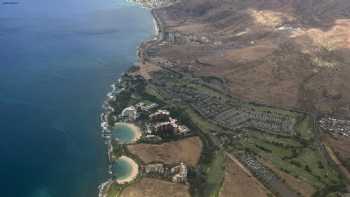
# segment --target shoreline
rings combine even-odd
[[[123,178],[117,178],[116,181],[119,184],[124,184],[129,183],[134,180],[135,180],[139,173],[139,167],[137,163],[132,159],[126,156],[122,156],[117,160],[120,160],[128,163],[131,167],[131,171],[127,177]]]
[[[139,44],[137,48],[136,53],[137,60],[136,64],[129,67],[131,68],[134,66],[138,66],[140,67],[147,66],[147,62],[144,51],[151,46],[160,42],[164,39],[164,27],[158,16],[154,10],[157,7],[147,7],[137,2],[130,0],[130,2],[140,5],[145,9],[149,10],[153,19],[153,27],[154,33],[151,38],[147,39]],[[111,162],[110,157],[112,148],[111,141],[110,137],[108,137],[111,133],[111,129],[108,125],[108,115],[115,111],[108,103],[108,101],[116,98],[115,94],[119,93],[123,90],[116,87],[116,84],[121,82],[121,76],[131,72],[128,70],[123,72],[117,80],[110,85],[112,89],[111,91],[107,93],[107,97],[102,106],[103,110],[100,116],[101,126],[102,130],[101,135],[104,140],[107,147],[107,154],[110,162]],[[125,159],[131,165],[132,169],[130,176],[126,179],[118,180],[114,180],[119,184],[123,184],[129,182],[133,180],[138,176],[139,172],[138,164],[130,158],[126,156],[121,156],[120,159]],[[113,179],[109,178],[106,182],[102,183],[98,186],[98,197],[105,197],[109,188],[112,183],[113,185]],[[142,131],[138,132],[133,129],[131,129],[134,133],[134,137],[138,139],[133,142],[134,143],[142,137]],[[133,125],[135,129],[135,127],[139,130],[139,128],[134,125]]]
[[[133,143],[137,142],[142,137],[142,133],[140,129],[140,128],[135,125],[131,123],[121,122],[116,122],[114,125],[116,128],[118,125],[128,127],[131,131],[133,134],[133,139],[129,142],[125,144]]]

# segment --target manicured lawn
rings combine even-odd
[[[217,131],[222,130],[219,127],[213,124],[212,124],[205,119],[204,119],[198,114],[191,109],[187,107],[186,112],[189,116],[194,124],[204,132],[206,133],[210,133],[210,131]]]
[[[313,150],[309,148],[305,148],[307,149],[303,149],[302,153],[294,160],[296,160],[302,164],[303,164],[304,168],[306,168],[306,166],[309,166],[310,172],[309,172],[321,182],[327,185],[331,185],[340,181],[338,175],[338,173],[330,166],[326,164],[324,166],[321,161],[321,157],[322,157],[318,151]]]
[[[301,145],[296,138],[278,138],[281,140],[279,144],[275,135],[265,134],[257,134],[256,132],[252,132],[242,139],[240,144],[244,148],[272,162],[275,166],[291,175],[307,182],[319,189],[329,185],[333,185],[341,182],[338,176],[338,173],[330,166],[326,162],[322,162],[322,156],[319,150],[313,149],[311,145],[301,146]],[[280,145],[282,144],[287,144],[288,146]]]
[[[209,197],[217,197],[224,177],[224,162],[225,160],[223,151],[218,151],[215,156],[211,163],[207,166],[207,171],[206,169],[207,177],[207,183],[206,185],[204,194],[205,194]]]
[[[291,175],[299,179],[303,180],[316,187],[316,188],[320,188],[324,186],[317,178],[313,176],[310,172],[306,171],[303,165],[297,166],[289,161],[285,160],[282,160],[281,158],[271,155],[269,155],[264,157],[265,159],[269,159],[275,166],[281,169]]]
[[[165,100],[161,95],[159,91],[152,85],[147,85],[145,89],[145,93],[149,95],[151,95],[155,97],[160,100],[165,101]]]
[[[300,121],[299,122],[296,127],[297,133],[299,137],[305,140],[310,140],[314,138],[313,123],[313,121],[311,117],[310,116],[306,116]]]
[[[294,147],[299,148],[297,147],[302,147],[302,144],[293,138],[287,137],[282,137],[277,135],[267,134],[263,132],[257,131],[251,131],[253,137],[264,141],[267,142],[274,144],[279,144],[282,146]]]
[[[107,197],[117,197],[119,196],[122,189],[121,186],[117,185],[119,184],[113,183],[110,187],[107,193]]]

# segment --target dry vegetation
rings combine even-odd
[[[196,166],[199,160],[202,149],[202,143],[199,137],[191,137],[184,139],[180,140],[161,144],[160,145],[150,144],[143,144],[129,145],[128,150],[133,154],[137,156],[145,163],[158,162],[162,162],[166,164],[171,164],[181,162],[181,161],[190,166]]]
[[[166,26],[166,31],[179,33],[174,44],[152,47],[160,52],[154,56],[164,58],[177,64],[173,68],[181,72],[190,71],[197,75],[213,75],[225,79],[232,95],[245,99],[275,106],[292,107],[313,112],[334,113],[350,117],[350,79],[348,75],[350,71],[350,0],[254,0],[188,0],[156,11]]]
[[[342,136],[338,135],[323,134],[321,138],[321,140],[329,156],[333,161],[343,176],[347,181],[348,185],[350,181],[350,139],[347,137]]]
[[[232,160],[226,156],[225,161],[225,174],[223,183],[222,188],[219,195],[221,197],[230,197],[234,196],[241,197],[239,196],[252,197],[268,197],[268,190],[244,167],[236,160]]]
[[[294,108],[304,111],[315,113],[331,114],[342,117],[350,117],[350,0],[208,0],[186,0],[171,6],[155,9],[154,12],[165,26],[164,42],[150,45],[142,59],[147,59],[147,65],[138,71],[148,79],[152,77],[151,73],[163,67],[182,73],[191,74],[197,77],[211,76],[222,80],[228,93],[243,100],[286,108]],[[157,145],[141,144],[128,146],[129,151],[137,156],[145,163],[155,162],[172,163],[183,161],[188,165],[197,166],[202,149],[202,144],[199,138],[194,137],[187,139]],[[226,159],[225,164],[226,170],[220,196],[249,196],[266,197],[268,192],[254,177],[237,163]],[[305,184],[299,174],[305,175],[302,170],[297,172],[298,178],[292,176],[274,165],[265,161],[265,165],[282,178],[289,187],[305,196],[311,196],[316,190],[311,185],[316,176],[309,176],[309,184]],[[325,141],[345,165],[349,167],[350,155],[350,143],[343,139],[326,138]],[[314,167],[319,164],[312,160],[319,157],[310,149],[301,159]],[[321,174],[326,170],[319,169],[312,169]],[[338,179],[335,172],[329,180]],[[289,164],[290,168],[295,168],[294,164]]]
[[[278,12],[270,10],[259,10],[259,11],[255,9],[248,9],[247,12],[248,14],[253,20],[256,25],[259,25],[271,27],[276,27],[284,24],[285,23],[291,22],[295,20],[295,18],[294,17],[282,12]]]
[[[345,160],[350,159],[350,139],[346,137],[342,136],[334,136],[330,135],[326,134],[328,135],[324,135],[324,141],[331,146],[334,150],[341,158]]]
[[[134,75],[139,75],[148,80],[149,79],[151,78],[150,73],[160,70],[160,67],[154,64],[140,63],[140,65],[137,65],[137,70],[131,73]]]
[[[163,197],[167,196],[178,197],[190,197],[190,195],[188,191],[188,186],[181,184],[177,184],[161,180],[148,178],[143,178],[138,182],[130,186],[123,190],[120,196],[121,197]]]

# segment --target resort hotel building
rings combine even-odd
[[[156,122],[167,121],[170,119],[170,112],[166,110],[158,110],[158,111],[154,113],[149,115],[149,118],[152,122]]]
[[[130,121],[134,121],[138,118],[138,114],[137,109],[133,106],[132,106],[125,108],[121,113],[121,115],[119,115],[123,118],[126,118]]]
[[[179,183],[183,183],[187,182],[187,171],[188,173],[186,165],[182,162],[181,162],[179,166],[174,167],[171,169],[171,173],[176,173],[172,178],[172,182]]]

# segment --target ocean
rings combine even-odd
[[[152,17],[149,11],[121,0],[25,0],[18,0],[16,4],[5,4],[0,0],[0,130],[1,134],[0,145],[0,171],[1,197],[97,197],[97,186],[107,178],[107,159],[105,147],[103,140],[100,136],[99,116],[102,111],[101,107],[112,82],[117,79],[120,74],[128,69],[136,60],[136,48],[143,41],[150,38],[153,33],[153,24]]]

